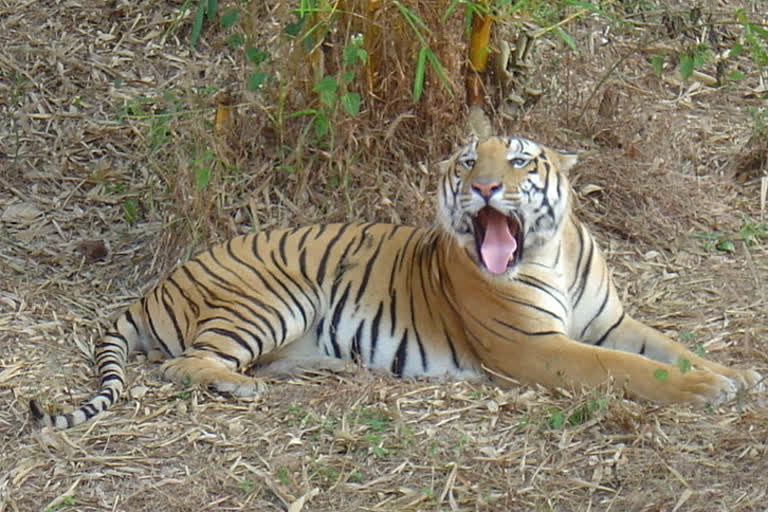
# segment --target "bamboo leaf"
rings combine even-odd
[[[203,190],[207,186],[210,181],[211,175],[209,167],[200,167],[196,169],[194,174],[196,186],[199,191]]]
[[[190,46],[195,47],[200,35],[205,14],[205,4],[206,0],[201,0],[197,7],[190,34]]]
[[[578,53],[578,50],[574,41],[572,37],[559,26],[557,26],[554,30],[567,45],[576,53]]]
[[[427,47],[423,46],[420,50],[417,59],[412,94],[413,102],[415,103],[419,101],[422,92],[423,86],[427,51],[429,51]]]
[[[422,46],[423,47],[428,47],[427,43],[417,25],[419,25],[425,32],[430,33],[430,29],[415,15],[408,9],[398,1],[394,0],[393,3],[398,9],[405,20],[412,29]]]
[[[207,18],[210,20],[214,18],[215,16],[218,4],[218,0],[208,0],[207,9]]]
[[[692,75],[694,66],[694,58],[690,55],[681,55],[678,67],[678,69],[683,80],[686,80]]]
[[[664,59],[664,55],[654,55],[651,60],[651,64],[655,75],[660,78],[662,76]]]
[[[428,48],[427,49],[426,56],[429,61],[431,66],[436,73],[442,85],[451,96],[453,96],[453,92],[450,83],[444,73],[442,66],[434,53]]]

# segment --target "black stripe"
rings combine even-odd
[[[291,291],[278,277],[268,270],[270,275],[281,287],[299,311],[302,317],[303,325],[304,330],[308,325],[308,320],[306,312],[303,306],[296,296]],[[293,284],[301,289],[301,287],[294,281],[291,278],[277,263],[273,254],[271,256],[272,261],[277,269]],[[309,289],[313,289],[310,285]]]
[[[574,309],[576,309],[586,289],[590,274],[594,257],[594,249],[595,245],[590,237],[587,259],[584,270],[581,274],[581,281],[579,285],[579,290],[575,298],[571,301]]]
[[[625,312],[624,314],[623,310],[619,318],[605,333],[595,344],[597,346],[601,346],[605,341],[612,331],[622,323],[625,317]]]
[[[554,294],[559,292],[559,290],[551,286],[547,283],[532,276],[524,274],[519,274],[514,279],[518,282],[527,286],[537,289],[553,298],[561,307],[564,311],[568,311],[569,309],[563,301]]]
[[[582,230],[582,225],[571,218],[571,222],[572,222],[576,230],[578,237],[578,245],[579,249],[578,256],[574,270],[574,277],[573,282],[569,285],[568,290],[569,294],[570,294],[578,281],[579,274],[578,271],[580,267],[583,254],[583,246],[584,242]]]
[[[394,294],[394,285],[395,277],[399,274],[394,270],[398,265],[400,258],[402,258],[404,253],[404,247],[398,248],[393,261],[392,267],[389,274],[390,274],[389,280],[388,289],[390,295]]]
[[[460,369],[460,363],[459,363],[455,347],[453,341],[448,332],[448,330],[444,323],[443,324],[444,338],[450,350],[453,364],[456,369]]]
[[[105,386],[111,382],[116,381],[120,383],[120,384],[124,384],[124,380],[120,374],[114,373],[106,372],[101,375],[100,382],[100,386]]]
[[[175,331],[177,343],[178,343],[182,352],[185,348],[185,340],[178,323],[176,317],[173,304],[170,304],[167,299],[169,294],[165,286],[163,286],[162,303],[164,308],[167,315],[170,319],[174,330]]]
[[[316,338],[316,342],[318,345],[321,339],[322,339],[322,335],[324,330],[325,321],[325,317],[321,317],[319,322],[318,323],[315,332]],[[327,350],[327,346],[325,350],[325,355],[330,355]]]
[[[396,307],[397,297],[396,292],[392,292],[390,306],[390,323],[391,321],[390,337],[394,337],[397,321]]]
[[[406,328],[404,332],[399,345],[392,362],[391,368],[391,372],[397,376],[402,377],[404,367],[406,362],[407,352],[408,329]]]
[[[130,308],[123,313],[123,317],[133,328],[136,331],[137,335],[140,335],[140,332],[136,323],[131,313]],[[117,324],[117,322],[115,322],[115,327]]]
[[[534,310],[542,313],[560,322],[561,324],[565,325],[565,320],[554,312],[549,310],[521,300],[512,297],[507,295],[502,295],[502,297],[505,301],[517,304],[526,307],[530,308]]]
[[[394,238],[398,231],[407,227],[405,226],[397,224],[396,225],[392,225],[390,232],[386,235],[387,240],[391,240]]]
[[[259,250],[263,244],[267,243],[268,237],[263,233],[258,233],[252,237],[251,242],[251,252],[253,257],[260,263],[265,263],[259,252]],[[261,242],[263,238],[266,241]],[[231,240],[230,242],[227,246],[231,244]]]
[[[239,368],[240,364],[239,360],[229,354],[222,352],[215,346],[204,342],[196,342],[192,344],[192,348],[196,350],[203,351],[215,354],[219,358],[232,363]],[[199,356],[192,356],[186,353],[179,355],[180,358],[187,358],[189,359],[198,358],[199,360]]]
[[[353,250],[351,254],[357,254],[362,247],[364,243],[369,236],[373,239],[373,236],[368,234],[368,232],[373,226],[378,225],[375,223],[368,223],[363,225],[360,231],[358,243]]]
[[[234,322],[232,319],[222,316],[215,316],[201,319],[198,326],[202,329],[200,333],[207,331],[224,329],[215,327],[205,328],[205,325],[211,322],[222,321],[230,324],[237,329],[247,333],[256,343],[258,350],[258,358],[263,352],[263,343],[259,335],[256,335],[244,327],[244,324],[252,327],[260,333],[262,337],[266,337],[265,331],[239,313],[231,310],[225,310],[239,319],[241,323]],[[248,348],[253,358],[253,351],[249,343]],[[274,334],[274,331],[269,324],[267,325]],[[273,335],[273,340],[276,340]]]
[[[603,299],[600,306],[595,314],[585,326],[581,333],[580,338],[582,340],[591,324],[603,313],[607,304],[610,294],[611,289],[610,284],[606,288]],[[606,281],[607,269],[604,269],[603,275],[601,279],[600,285],[598,286],[598,290],[601,289],[605,281]]]
[[[300,237],[297,246],[299,248],[303,248],[305,244],[305,242],[308,236],[311,231],[315,226],[310,226],[306,227],[303,233]]]
[[[344,290],[339,300],[335,306],[332,314],[329,335],[330,333],[330,339],[334,353],[335,358],[342,358],[340,348],[337,339],[338,328],[342,317],[342,313],[348,298],[350,287],[350,283],[348,283]]]
[[[236,301],[229,301],[225,303],[214,304],[204,298],[204,303],[208,308],[216,310],[223,310],[237,318],[244,323],[253,327],[260,333],[262,337],[267,337],[267,333],[262,326],[255,323],[237,310],[231,308],[230,305],[240,306],[247,310],[253,317],[261,322],[268,330],[272,340],[277,344],[278,342],[278,336],[271,322],[263,315],[257,312],[248,306]],[[204,319],[199,319],[199,323],[203,324],[214,319],[221,319],[227,321],[232,321],[224,317],[215,316]],[[280,315],[277,316],[284,328],[286,327]]]
[[[176,276],[177,272],[175,272],[166,280],[166,284],[172,284],[187,302],[187,306],[192,312],[194,317],[196,318],[199,316],[200,312],[199,306],[195,300],[190,297],[185,289],[180,285],[176,281],[175,274]]]
[[[256,356],[253,351],[252,347],[238,334],[232,331],[222,328],[213,327],[202,330],[198,335],[198,340],[203,335],[207,333],[212,333],[219,336],[227,338],[233,341],[243,348],[247,350],[250,356],[250,361],[254,360]],[[237,367],[240,367],[239,363]]]
[[[405,260],[405,256],[413,240],[416,235],[422,233],[422,230],[416,228],[412,228],[412,232],[408,237],[402,247],[403,256],[400,260],[398,266],[398,273],[402,273],[403,269],[403,265]]]
[[[331,253],[336,244],[350,226],[349,224],[343,224],[332,239],[328,243],[321,257],[316,277],[316,283],[321,286],[325,278],[326,267]],[[322,226],[320,231],[324,231],[324,226]]]
[[[373,267],[376,262],[383,243],[385,238],[380,238],[379,243],[375,251],[369,258],[365,266],[361,282],[355,297],[355,303],[359,302],[364,292],[366,291],[371,272]]]
[[[247,322],[244,316],[238,313],[229,306],[239,306],[245,309],[254,316],[260,319],[265,323],[272,333],[273,338],[278,345],[282,345],[285,341],[287,333],[287,326],[285,320],[279,310],[270,304],[261,301],[254,297],[242,293],[242,290],[234,287],[208,269],[200,260],[194,262],[205,270],[205,272],[215,277],[219,287],[266,311],[270,312],[280,324],[282,331],[282,336],[278,337],[270,321],[250,307],[241,300],[235,300],[219,301],[218,305],[209,304],[211,307],[216,308],[223,309],[237,316]],[[214,300],[218,299],[217,295],[212,293],[206,289]],[[205,289],[204,285],[198,282],[198,285]]]
[[[383,311],[383,302],[380,302],[378,308],[371,325],[370,334],[371,341],[370,341],[369,364],[373,365],[374,361],[375,354],[379,333],[379,326]]]
[[[284,300],[282,296],[272,287],[268,281],[257,268],[240,259],[231,249],[231,244],[227,244],[227,253],[235,262],[245,267],[259,279],[264,287],[269,292],[288,309],[290,309],[288,302]],[[216,258],[212,253],[212,259],[225,270],[234,275],[243,285],[242,289],[232,290],[234,292],[241,295],[248,296],[248,292],[252,291],[249,283],[245,282],[243,278],[237,273],[220,262]],[[270,256],[273,263],[276,267],[278,266],[274,257],[274,253],[270,251]],[[274,278],[268,268],[262,267],[268,274]]]
[[[307,283],[311,283],[312,281],[308,275],[306,261],[306,253],[307,253],[306,249],[302,249],[299,254],[298,263],[299,261],[299,268],[300,272],[305,279]]]
[[[350,359],[356,363],[359,364],[363,362],[360,345],[365,322],[364,320],[360,322],[357,328],[354,336],[352,340],[350,351]]]
[[[427,361],[424,346],[422,342],[421,337],[418,331],[414,303],[414,296],[412,293],[410,296],[411,322],[417,345],[420,353],[423,371],[426,373],[427,369]]]
[[[319,228],[317,233],[314,238],[317,240],[320,238],[328,227],[328,225],[326,224],[322,224],[317,227]]]
[[[286,241],[289,234],[293,234],[294,231],[283,233],[280,239],[278,248],[280,256],[282,260],[284,265],[287,265],[286,248]]]
[[[537,331],[539,332],[526,331],[515,326],[495,318],[494,317],[493,321],[507,328],[519,333],[523,334],[527,336],[535,336],[533,337],[564,334],[560,331],[551,330],[547,331]]]
[[[151,332],[155,340],[161,347],[166,354],[170,355],[172,352],[167,345],[164,340],[160,337],[158,332],[154,324],[152,316],[149,311],[148,303],[150,296],[146,296],[142,301],[142,305],[144,310],[144,314],[148,324]]]

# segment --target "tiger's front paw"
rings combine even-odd
[[[680,375],[678,386],[678,390],[680,394],[681,401],[694,403],[700,405],[717,405],[728,401],[736,397],[739,390],[739,385],[735,380],[725,376],[704,370],[697,370]]]
[[[765,391],[765,378],[759,373],[753,370],[734,370],[735,375],[732,378],[736,381],[740,388],[748,392],[756,391],[757,392],[761,392]]]

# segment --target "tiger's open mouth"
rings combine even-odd
[[[497,210],[489,206],[484,206],[472,219],[474,230],[474,236],[478,254],[483,264],[491,273],[499,275],[518,262],[522,252],[522,230],[519,220],[514,216],[506,216]]]

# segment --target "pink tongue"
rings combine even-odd
[[[487,224],[484,238],[482,242],[480,250],[483,261],[490,272],[496,274],[503,274],[507,269],[508,264],[517,248],[517,244],[509,229],[507,220],[499,211],[492,210],[486,214],[487,220]]]

